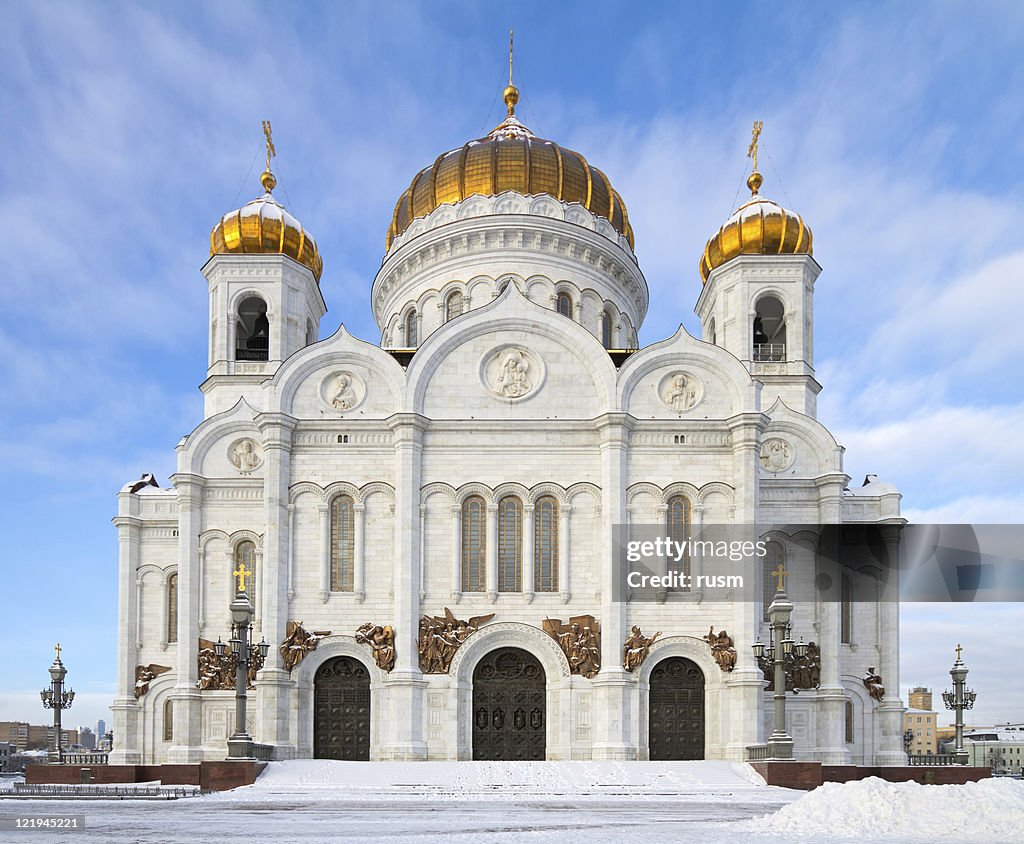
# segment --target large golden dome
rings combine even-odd
[[[308,267],[313,273],[318,283],[322,273],[322,260],[314,238],[302,226],[271,194],[277,181],[268,168],[260,177],[265,191],[264,195],[245,204],[242,208],[226,214],[211,231],[211,256],[217,254],[279,254],[284,255]]]
[[[812,254],[812,232],[801,216],[757,194],[763,179],[756,169],[746,181],[752,192],[752,198],[739,208],[708,241],[699,264],[702,280],[706,283],[711,271],[740,255]]]
[[[632,248],[635,240],[624,203],[603,172],[589,164],[581,154],[537,137],[516,118],[514,109],[519,97],[518,89],[510,84],[503,93],[508,112],[506,119],[486,136],[443,154],[417,174],[397,202],[386,240],[386,248],[416,220],[444,204],[456,203],[473,195],[491,196],[510,190],[526,195],[546,194],[567,203],[579,203],[596,215],[607,218],[615,229],[626,237]]]

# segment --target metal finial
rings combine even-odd
[[[62,648],[59,642],[55,646],[56,661],[59,662],[60,660],[60,656]]]
[[[756,195],[763,181],[761,174],[757,171],[758,163],[757,165],[758,142],[763,126],[763,121],[754,121],[753,125],[751,142],[748,148],[747,157],[752,159],[752,172],[747,181],[748,186],[751,190],[753,195]]]
[[[513,85],[513,28],[510,26],[509,43],[509,85]]]
[[[957,661],[961,661],[962,647],[962,645],[958,643],[957,648],[956,646]]]
[[[777,591],[784,591],[784,585],[785,578],[790,573],[784,569],[782,563],[779,563],[775,571],[770,572],[770,575],[777,578]]]
[[[503,100],[507,107],[509,117],[513,116],[515,112],[515,107],[519,99],[519,89],[512,83],[513,63],[513,30],[510,26],[509,45],[509,85],[504,89],[503,96]]]
[[[270,120],[263,120],[262,127],[266,142],[266,166],[265,170],[261,175],[261,182],[268,193],[271,192],[276,185],[276,179],[271,171],[271,159],[276,156],[276,150],[272,138],[272,132]]]
[[[244,562],[242,562],[232,574],[238,579],[238,592],[246,592],[245,578],[254,575],[252,571],[246,569]]]

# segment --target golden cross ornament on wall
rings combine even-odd
[[[233,574],[238,580],[238,592],[246,592],[245,578],[250,577],[255,573],[246,569],[244,561],[243,561],[233,573]]]
[[[747,157],[752,159],[753,165],[753,170],[756,171],[758,166],[757,161],[758,144],[759,136],[762,130],[763,125],[763,121],[753,121],[752,138],[748,150]]]
[[[784,569],[782,563],[779,563],[776,569],[769,574],[777,578],[777,591],[784,591],[784,579],[790,573]]]
[[[270,120],[263,120],[262,126],[266,141],[266,168],[269,172],[271,168],[271,159],[276,156],[276,151],[272,139],[272,132]]]

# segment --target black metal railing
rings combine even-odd
[[[61,797],[123,799],[164,799],[169,800],[197,796],[201,793],[199,787],[177,786],[100,785],[37,784],[15,783],[13,790],[6,792],[0,791],[0,796],[27,797]]]
[[[958,757],[954,754],[939,753],[937,754],[921,754],[908,756],[908,764],[912,766],[951,766],[959,764]]]
[[[69,752],[65,751],[62,755],[62,762],[66,765],[104,765],[108,764],[108,753],[101,751],[79,752]]]

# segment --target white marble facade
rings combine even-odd
[[[245,540],[255,545],[256,635],[275,645],[250,697],[253,736],[283,758],[313,756],[312,701],[315,670],[333,656],[349,655],[364,664],[371,676],[371,759],[472,759],[471,704],[474,666],[495,647],[521,647],[539,659],[546,677],[547,759],[647,759],[648,677],[661,658],[680,655],[694,661],[705,675],[706,758],[743,760],[746,747],[763,740],[771,706],[749,644],[768,635],[760,603],[678,605],[612,601],[612,524],[663,521],[670,496],[687,495],[696,523],[899,521],[899,493],[879,481],[850,492],[841,447],[815,417],[811,303],[819,266],[810,255],[742,256],[714,270],[696,303],[704,337],[684,331],[629,354],[609,354],[602,344],[602,319],[612,316],[610,347],[631,350],[649,304],[647,285],[626,239],[581,206],[508,193],[444,206],[416,222],[392,244],[370,293],[381,345],[338,331],[316,342],[325,306],[309,269],[279,255],[214,255],[203,268],[211,294],[210,362],[204,421],[177,445],[177,470],[170,489],[128,485],[118,495],[120,605],[114,762],[190,762],[224,757],[233,717],[233,693],[197,689],[197,640],[228,638],[235,548]],[[795,634],[822,643],[822,687],[791,698],[789,710],[797,757],[835,763],[892,764],[902,761],[896,604],[856,604],[843,636],[840,605],[818,602],[796,605]],[[542,495],[557,499],[560,571],[557,589],[543,592],[532,581],[532,520],[524,518],[524,582],[517,592],[497,592],[492,552],[488,552],[485,590],[464,593],[460,567],[460,504],[468,494],[483,497],[491,549],[498,502],[507,492],[518,496],[527,514]],[[458,651],[446,675],[421,675],[416,645],[419,618],[448,606],[461,618],[494,614]],[[591,614],[601,622],[602,669],[592,680],[574,674],[541,620]],[[328,506],[341,493],[353,499],[354,575],[350,591],[330,590]],[[252,295],[268,304],[270,351],[267,362],[235,362],[232,347],[233,307]],[[784,361],[754,362],[750,347],[751,319],[765,294],[781,301],[789,337]],[[332,633],[289,674],[276,650],[291,619]],[[353,633],[366,620],[395,628],[395,670],[383,673]],[[622,644],[633,624],[662,633],[640,671],[622,670]],[[735,671],[721,672],[702,637],[711,626],[729,629],[739,651]],[[169,665],[138,701],[133,694],[136,665]],[[875,665],[890,692],[881,702],[869,698],[860,677]],[[813,553],[797,546],[786,556],[789,569],[813,566]],[[462,294],[461,315],[445,309],[452,292]],[[572,301],[568,317],[557,309],[559,293]],[[417,344],[404,336],[412,310]],[[403,358],[386,350],[414,346]]]

